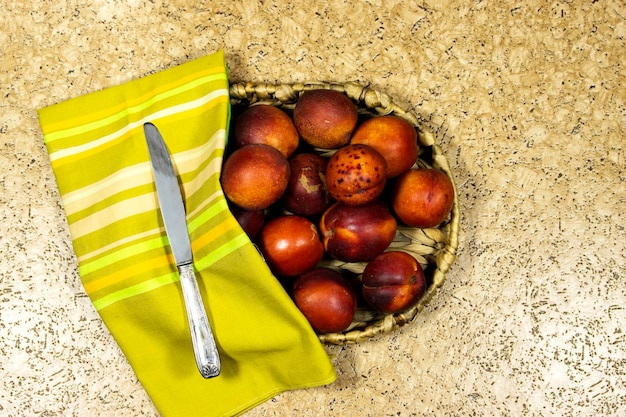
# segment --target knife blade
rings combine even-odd
[[[221,371],[220,359],[211,327],[202,301],[193,267],[193,257],[186,219],[186,214],[181,192],[166,145],[157,127],[151,123],[144,123],[144,132],[150,156],[162,218],[179,274],[191,336],[195,359],[199,371],[204,378],[211,378],[219,375]]]

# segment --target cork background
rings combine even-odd
[[[330,386],[283,393],[248,412],[245,416],[626,416],[626,38],[626,6],[622,0],[506,1],[467,0],[294,2],[290,1],[45,0],[36,2],[9,1],[0,7],[0,416],[159,416],[82,289],[63,211],[37,119],[36,109],[146,75],[224,49],[232,80],[276,83],[355,80],[385,92],[414,112],[437,137],[455,172],[462,214],[459,252],[442,288],[414,323],[360,345],[327,348],[339,376]]]

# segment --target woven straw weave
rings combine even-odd
[[[455,185],[455,195],[453,207],[449,218],[436,228],[428,229],[418,229],[399,225],[396,236],[389,249],[406,251],[415,257],[423,267],[428,281],[428,287],[424,295],[415,306],[401,313],[391,314],[382,313],[360,306],[350,327],[341,333],[319,334],[320,340],[325,343],[338,345],[362,342],[378,334],[391,331],[414,321],[416,317],[443,284],[447,273],[456,256],[460,218],[457,190]],[[435,141],[435,136],[421,127],[415,115],[399,106],[386,94],[355,82],[337,83],[270,84],[243,82],[230,84],[231,105],[242,107],[261,102],[273,105],[289,112],[293,109],[300,94],[306,90],[319,89],[330,89],[342,92],[356,104],[361,117],[390,114],[404,118],[417,128],[420,152],[416,166],[439,168],[455,183],[449,164],[441,148]],[[348,263],[324,258],[321,265],[358,276],[362,273],[366,263]]]

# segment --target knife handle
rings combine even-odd
[[[198,287],[192,263],[178,266],[185,305],[189,323],[194,353],[197,365],[201,375],[205,378],[211,378],[219,375],[221,370],[221,365],[219,355]]]

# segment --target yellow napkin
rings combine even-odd
[[[162,416],[227,416],[240,414],[282,391],[331,383],[336,376],[330,360],[316,336],[264,262],[229,211],[219,183],[223,152],[228,135],[229,105],[227,70],[222,51],[112,88],[73,99],[39,110],[40,123],[65,210],[84,288]],[[143,128],[145,121],[153,122],[163,135],[182,185],[198,280],[222,360],[222,375],[211,379],[202,378],[196,367],[177,271],[161,219]]]

